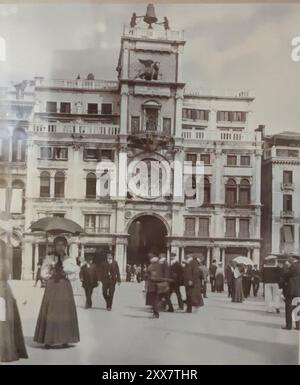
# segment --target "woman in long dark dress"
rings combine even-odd
[[[54,241],[54,254],[46,257],[41,270],[42,278],[47,280],[46,287],[37,323],[34,337],[34,341],[40,343],[45,344],[46,349],[55,346],[67,347],[68,343],[75,343],[79,342],[79,332],[76,308],[71,284],[69,281],[68,276],[72,275],[78,271],[78,267],[75,258],[71,258],[66,254],[67,240],[63,237],[57,237]]]
[[[233,273],[234,275],[233,291],[232,296],[232,302],[242,303],[244,301],[243,286],[243,277],[244,269],[242,265],[237,265],[235,268]]]
[[[224,291],[224,271],[222,265],[223,264],[219,264],[215,274],[216,284],[215,283],[216,291],[219,292],[219,293]]]
[[[2,239],[0,241],[0,362],[10,362],[28,358],[23,335],[22,327],[17,304],[10,287],[8,283],[9,271],[9,265],[7,259],[6,246]]]

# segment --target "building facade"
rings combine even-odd
[[[1,213],[0,218],[4,221],[8,220],[7,214],[11,212],[10,221],[13,229],[12,236],[12,277],[15,279],[20,279],[22,275],[22,259],[24,259],[23,240],[23,235],[25,228],[25,195],[27,179],[26,155],[27,151],[27,136],[29,125],[33,118],[34,96],[34,81],[24,81],[16,84],[8,83],[0,87],[0,211]]]
[[[154,24],[151,29],[141,21],[136,25],[124,26],[115,81],[97,81],[91,73],[85,79],[61,80],[34,79],[34,110],[26,129],[27,145],[25,211],[22,247],[22,278],[32,278],[39,260],[45,256],[51,239],[46,240],[44,233],[32,233],[29,229],[32,222],[44,216],[64,216],[80,224],[86,230],[79,236],[69,236],[69,254],[83,258],[93,256],[99,263],[108,250],[112,250],[124,274],[127,263],[146,263],[149,251],[170,253],[175,252],[181,260],[186,254],[197,253],[208,264],[214,259],[224,265],[235,256],[244,255],[259,263],[261,242],[261,173],[262,141],[261,132],[253,127],[252,118],[253,98],[248,91],[234,92],[220,92],[191,89],[184,83],[182,66],[185,42],[183,32],[170,30],[167,25]],[[199,206],[188,205],[186,195],[176,193],[178,186],[182,186],[185,175],[170,170],[170,194],[153,197],[131,191],[124,176],[129,166],[143,161],[150,166],[152,162],[184,164],[186,160],[195,165],[197,161],[204,165],[203,191],[205,201]],[[99,193],[99,180],[108,170],[99,170],[99,164],[104,161],[115,164],[115,194],[106,196]],[[106,183],[111,186],[112,182],[109,176]],[[158,177],[158,190],[162,180]]]
[[[262,218],[262,234],[264,241],[262,249],[262,257],[271,253],[277,255],[283,259],[290,253],[300,253],[300,247],[300,160],[300,135],[295,132],[283,132],[276,135],[265,137],[264,144],[264,153],[262,167],[263,180],[262,185],[262,201],[263,205]]]

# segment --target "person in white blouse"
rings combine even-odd
[[[74,275],[78,273],[78,266],[75,258],[69,257],[66,253],[67,245],[67,241],[65,237],[60,236],[55,238],[54,243],[54,251],[53,255],[48,255],[44,261],[41,270],[41,275],[47,282],[43,299],[37,323],[34,337],[34,341],[40,343],[44,344],[46,348],[59,345],[66,348],[69,343],[75,343],[79,342],[79,332],[76,308],[72,288],[70,281]]]

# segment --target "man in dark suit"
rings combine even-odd
[[[212,263],[209,268],[210,279],[211,287],[211,291],[214,292],[215,292],[216,278],[216,274],[217,266],[215,258],[212,262]]]
[[[186,290],[186,303],[187,307],[186,312],[191,314],[193,306],[203,306],[203,301],[201,293],[201,279],[203,279],[203,275],[199,267],[199,264],[197,260],[196,256],[186,255],[186,264],[184,268],[184,283]]]
[[[171,294],[170,289],[169,277],[170,273],[169,268],[167,261],[166,254],[164,253],[160,253],[159,256],[159,264],[161,265],[161,269],[162,277],[165,281],[163,283],[158,285],[159,298],[162,301],[163,309],[166,305],[168,309],[167,311],[170,312],[174,312],[174,310],[170,297]]]
[[[120,285],[121,281],[119,267],[117,262],[113,259],[113,255],[109,252],[107,255],[106,261],[103,263],[101,271],[102,290],[103,296],[106,302],[106,306],[108,311],[112,310],[112,306],[116,282]]]
[[[234,277],[234,273],[233,261],[226,266],[225,274],[225,278],[227,283],[228,291],[228,298],[232,297],[233,291]]]
[[[254,297],[257,297],[257,294],[259,290],[260,284],[260,272],[257,265],[256,264],[253,266],[252,273],[252,285],[253,293]]]
[[[169,274],[172,281],[170,284],[170,294],[171,296],[173,292],[177,295],[178,305],[179,309],[183,310],[183,302],[180,290],[180,286],[183,285],[183,269],[182,265],[178,262],[177,258],[176,253],[171,253],[170,258]]]
[[[91,259],[85,263],[81,268],[80,273],[80,279],[82,283],[82,287],[85,289],[86,303],[85,308],[88,309],[92,307],[92,295],[94,288],[98,286],[98,281],[96,265],[94,264],[92,259]]]
[[[292,318],[292,313],[294,309],[297,305],[293,304],[293,299],[299,297],[300,299],[300,255],[293,255],[289,257],[289,261],[291,265],[284,274],[284,281],[286,282],[285,299],[285,307],[286,325],[282,328],[286,330],[291,330],[293,321]],[[296,330],[300,330],[300,321],[296,321]]]

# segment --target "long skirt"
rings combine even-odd
[[[16,361],[22,358],[28,358],[24,340],[21,322],[17,305],[15,298],[13,296],[12,292],[8,283],[3,280],[0,285],[1,317],[2,321],[0,321],[0,362],[9,362]]]
[[[201,291],[201,281],[199,280],[194,283],[194,286],[187,289],[187,297],[188,295],[191,299],[191,302],[192,306],[196,307],[200,307],[204,305],[204,303]]]
[[[234,279],[233,283],[233,287],[232,302],[238,302],[240,303],[244,301],[243,289],[242,278],[243,277],[238,277],[240,278]]]
[[[80,339],[76,307],[70,282],[66,279],[61,279],[57,281],[50,279],[47,283],[38,318],[34,338],[35,342],[51,345],[61,345],[71,343],[77,343]]]
[[[224,278],[223,274],[220,274],[216,275],[216,291],[219,292],[223,292],[224,290]]]

